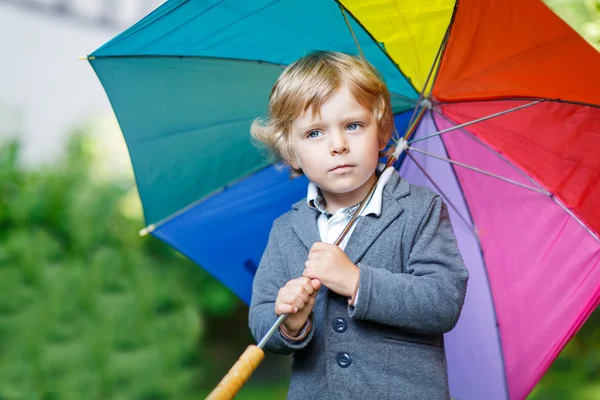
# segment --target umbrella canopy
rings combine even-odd
[[[254,118],[265,114],[271,87],[284,66],[313,50],[332,50],[355,54],[360,51],[384,76],[391,92],[397,130],[404,133],[410,123],[409,149],[399,164],[400,174],[411,182],[427,186],[440,193],[448,204],[461,251],[471,274],[464,310],[456,328],[446,336],[451,394],[460,399],[524,399],[600,300],[600,55],[538,0],[407,0],[400,3],[389,0],[301,0],[211,1],[171,0],[88,56],[111,101],[128,146],[149,231],[206,269],[246,302],[250,300],[252,280],[273,220],[306,195],[306,178],[290,180],[287,172],[276,169],[250,141],[249,126]]]

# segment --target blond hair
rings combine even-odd
[[[387,144],[391,137],[394,127],[389,91],[376,69],[364,59],[337,52],[315,52],[301,58],[287,67],[273,86],[269,100],[267,119],[257,118],[253,123],[250,130],[252,137],[268,150],[276,161],[282,161],[289,165],[289,161],[294,159],[290,143],[290,129],[292,121],[311,108],[314,113],[318,113],[323,103],[343,85],[347,85],[350,92],[359,104],[372,111],[377,122],[380,144]],[[298,175],[303,171],[293,170]]]

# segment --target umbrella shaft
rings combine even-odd
[[[257,346],[262,349],[263,349],[265,345],[275,332],[280,326],[283,323],[287,316],[287,314],[282,314],[273,325],[260,341]]]

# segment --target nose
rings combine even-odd
[[[330,136],[331,140],[330,147],[331,145],[331,155],[339,154],[343,154],[348,152],[349,148],[346,136],[343,132],[335,132]]]

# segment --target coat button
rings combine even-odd
[[[348,325],[345,319],[343,318],[335,318],[332,322],[332,326],[335,332],[340,333],[342,333],[346,331],[348,327]]]
[[[350,357],[348,353],[339,353],[336,358],[337,365],[341,367],[341,368],[345,368],[349,367],[352,363],[352,359]]]

